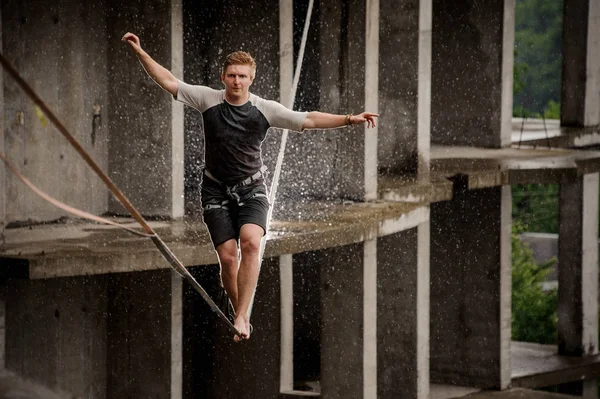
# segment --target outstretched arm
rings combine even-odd
[[[128,44],[133,52],[137,57],[147,73],[159,86],[174,96],[177,96],[178,86],[178,81],[169,70],[163,67],[150,57],[141,47],[139,38],[135,34],[127,32],[123,37],[122,41]]]
[[[339,115],[324,113],[323,112],[313,111],[314,112],[309,112],[303,125],[303,129],[322,129],[335,128],[350,125],[361,124],[367,122],[367,128],[376,127],[375,118],[379,116],[378,114],[368,112],[364,112],[358,115],[354,115],[350,114],[346,115]]]

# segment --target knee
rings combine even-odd
[[[237,251],[233,252],[234,251],[220,251],[219,254],[219,260],[221,265],[224,272],[228,272],[237,269],[238,263],[238,256]]]
[[[259,253],[260,249],[260,242],[261,242],[260,238],[256,238],[252,237],[252,238],[241,239],[240,242],[240,247],[243,255],[254,255]]]

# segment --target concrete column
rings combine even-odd
[[[598,126],[600,122],[600,41],[597,34],[600,30],[600,0],[565,0],[564,4],[563,27],[563,64],[561,100],[561,125],[582,127],[591,126]]]
[[[4,163],[1,163],[0,168],[0,247],[2,247],[5,241],[4,233],[6,222],[6,192],[5,173],[7,173]],[[4,123],[4,88],[3,71],[0,71],[0,86],[3,90],[0,90],[0,115],[2,116],[0,119],[0,152],[6,154],[5,150]],[[0,8],[0,49],[2,49],[2,14]]]
[[[379,129],[379,168],[391,171],[399,171],[427,178],[429,171],[431,84],[431,52],[432,8],[431,0],[405,0],[401,1],[381,0],[380,47],[380,79],[379,92],[382,99],[380,107],[381,119]]]
[[[183,37],[181,0],[143,2],[134,0],[125,6],[112,0],[107,0],[109,45],[108,50],[109,106],[109,150],[108,159],[110,176],[143,214],[171,217],[183,216],[183,107],[179,104],[173,104],[172,96],[159,88],[145,72],[135,57],[120,40],[125,25],[131,31],[140,33],[141,46],[159,63],[174,73],[179,78],[183,78]],[[121,205],[111,197],[109,203],[109,212],[124,213]]]
[[[377,250],[378,277],[377,292],[378,296],[377,311],[377,319],[378,393],[379,397],[402,398],[429,398],[429,240],[429,221],[414,229],[379,238]]]
[[[140,397],[158,397],[174,399],[182,399],[182,279],[170,270],[161,270],[113,275],[108,288],[107,351],[107,398]]]
[[[561,184],[559,212],[560,224],[558,250],[559,257],[558,326],[559,354],[577,356],[594,354],[598,353],[598,223],[598,197],[599,175],[595,173],[579,177],[576,182]]]
[[[457,181],[453,200],[431,204],[431,378],[433,382],[448,383],[467,386],[505,389],[510,383],[511,299],[511,245],[510,241],[511,211],[511,194],[509,186],[470,191],[466,190],[465,182]]]
[[[496,148],[510,145],[511,133],[514,44],[515,0],[489,0],[481,1],[471,0],[458,3],[453,3],[441,0],[433,0],[432,88],[431,139],[433,144],[492,147]]]
[[[6,347],[6,367],[23,377],[50,388],[67,392],[74,397],[89,398],[107,398],[107,367],[106,320],[107,316],[106,295],[106,282],[103,276],[37,280],[8,279],[5,291],[6,315]],[[112,356],[124,356],[123,352],[117,354],[113,352]]]

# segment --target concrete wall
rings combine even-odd
[[[68,392],[76,397],[91,398],[106,398],[107,376],[106,362],[107,354],[107,333],[106,280],[100,277],[78,277],[47,280],[8,280],[6,286],[6,367],[22,376],[52,388]]]
[[[0,247],[4,244],[5,240],[4,233],[6,222],[6,174],[7,172],[3,163],[0,166]],[[3,115],[4,105],[4,71],[0,71],[0,96],[0,116],[2,116],[0,119],[0,152],[5,153],[4,113]],[[0,48],[2,48],[2,8],[0,5]]]
[[[565,0],[564,5],[563,28],[563,39],[561,109],[561,126],[598,126],[600,122],[600,42],[596,39],[600,28],[600,0]]]
[[[511,209],[510,186],[469,191],[456,189],[453,200],[431,204],[431,377],[433,382],[442,382],[468,386],[506,388],[510,382],[510,301],[511,293],[510,254],[510,231]]]
[[[107,51],[105,9],[106,3],[102,0],[93,4],[71,0],[42,1],[35,6],[25,6],[19,2],[2,2],[2,18],[3,54],[21,74],[104,169],[107,167],[107,137],[109,121],[107,110]],[[44,122],[37,116],[35,106],[11,79],[5,79],[3,115],[5,152],[29,179],[52,196],[93,213],[104,213],[107,208],[106,190],[76,153],[49,122]],[[41,200],[19,181],[9,175],[6,181],[6,223],[29,220],[42,221],[56,219],[64,213]],[[93,115],[94,105],[100,105],[101,119],[94,122]]]
[[[139,33],[142,47],[159,63],[181,77],[182,73],[182,55],[181,5],[178,0],[145,2],[137,1],[125,3],[110,0],[107,4],[107,31],[109,99],[109,122],[110,136],[108,157],[110,176],[143,214],[173,217],[183,216],[183,169],[179,170],[177,164],[183,162],[183,109],[181,104],[174,106],[171,95],[160,89],[144,71],[136,58],[119,39],[128,31]],[[123,208],[111,196],[109,210],[115,213],[124,213]]]
[[[502,147],[510,144],[512,105],[514,33],[514,0],[464,1],[456,4],[441,0],[433,0],[433,7],[431,139],[433,144]]]

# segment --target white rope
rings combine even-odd
[[[291,91],[289,98],[289,103],[285,104],[288,108],[293,109],[301,71],[304,55],[310,23],[314,2],[314,0],[310,0],[309,3],[306,17],[299,51]],[[278,155],[271,185],[269,192],[269,200],[270,206],[267,217],[267,226],[269,226],[272,218],[272,214],[280,177],[289,130],[285,128],[282,133],[280,148]],[[266,235],[262,238],[259,259],[259,271],[262,264],[267,240]],[[250,317],[252,311],[256,289],[255,290],[248,311],[248,317]]]

